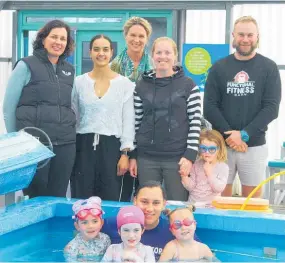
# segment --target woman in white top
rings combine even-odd
[[[112,42],[109,38],[103,35],[96,35],[90,42],[90,56],[93,61],[94,66],[92,71],[79,76],[75,79],[75,86],[72,98],[72,104],[77,118],[76,133],[77,131],[76,154],[76,159],[73,171],[73,176],[71,181],[72,197],[77,198],[87,198],[91,196],[99,196],[104,200],[120,200],[123,187],[123,177],[129,167],[129,163],[128,152],[134,149],[134,105],[133,100],[134,84],[127,78],[111,70],[109,64],[113,54]]]

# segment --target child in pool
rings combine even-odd
[[[144,214],[141,209],[135,206],[127,206],[121,208],[117,216],[117,227],[119,234],[121,237],[122,243],[118,244],[114,244],[109,247],[106,252],[106,253],[101,261],[108,262],[155,262],[155,259],[152,247],[143,245],[140,241],[142,235],[144,231],[144,221],[145,219]]]
[[[77,231],[79,232],[74,239],[69,242],[66,246],[64,250],[65,257],[67,261],[88,260],[96,261],[100,261],[102,257],[111,243],[109,236],[105,234],[100,232],[101,229],[104,223],[102,216],[104,213],[101,207],[101,199],[98,197],[91,197],[86,200],[79,200],[75,202],[72,208],[74,212],[73,218],[75,219],[74,225]]]
[[[194,235],[196,228],[196,221],[194,220],[193,211],[195,210],[194,206],[191,206],[174,209],[176,210],[170,211],[169,209],[165,210],[165,214],[169,217],[170,223],[170,230],[174,236],[175,239],[167,243],[163,250],[159,260],[160,262],[179,261],[213,261],[213,255],[211,251],[208,246],[202,243],[198,242],[194,240]]]

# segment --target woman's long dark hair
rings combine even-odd
[[[35,50],[44,48],[43,44],[43,40],[49,35],[52,29],[57,28],[65,28],[67,32],[67,44],[65,50],[61,56],[59,56],[64,58],[68,57],[71,54],[74,49],[74,41],[71,36],[71,32],[70,28],[67,24],[60,20],[53,20],[49,22],[42,28],[41,28],[37,34],[36,38],[33,43],[33,49]]]

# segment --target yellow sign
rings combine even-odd
[[[211,57],[209,53],[206,49],[200,47],[196,47],[191,49],[187,52],[187,53],[185,57],[185,65],[187,69],[191,74],[195,75],[199,75],[207,73],[208,69],[212,66],[211,63]]]

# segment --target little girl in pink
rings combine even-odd
[[[226,185],[229,174],[229,168],[226,163],[227,157],[226,145],[225,144],[224,139],[220,133],[214,130],[203,130],[200,136],[199,155],[199,159],[193,164],[192,169],[189,176],[181,176],[182,183],[185,188],[189,191],[189,197],[188,201],[194,203],[198,202],[202,202],[205,204],[210,204],[215,197],[220,195],[224,189]]]
[[[136,206],[125,206],[120,209],[117,218],[117,226],[119,234],[123,242],[119,244],[112,244],[107,250],[101,262],[133,262],[137,263],[142,262],[155,262],[155,258],[154,253],[152,247],[144,245],[140,242],[142,235],[144,231],[144,226],[145,218],[144,214],[140,208]]]

